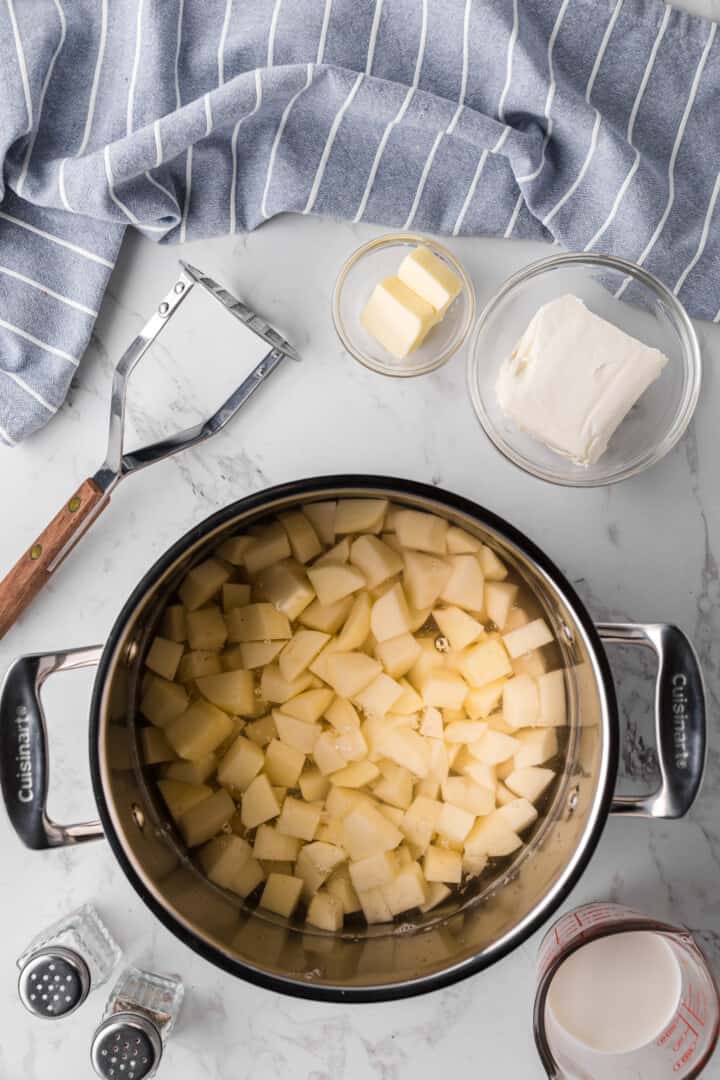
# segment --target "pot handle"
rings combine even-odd
[[[27,847],[37,850],[70,845],[103,837],[103,831],[100,821],[63,825],[52,821],[47,814],[47,799],[49,779],[49,765],[46,723],[40,693],[45,680],[52,674],[98,664],[104,646],[97,645],[64,652],[27,655],[16,660],[7,673],[0,694],[0,785],[10,820],[18,836]]]
[[[649,647],[656,653],[658,664],[655,691],[655,731],[661,782],[658,790],[646,796],[615,795],[611,809],[611,813],[662,818],[680,818],[689,811],[700,789],[706,760],[706,711],[703,678],[697,655],[688,637],[676,626],[668,624],[596,624],[603,642]]]

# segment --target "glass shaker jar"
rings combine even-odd
[[[157,974],[129,966],[121,974],[111,993],[101,1022],[94,1035],[91,1051],[91,1060],[96,1073],[107,1080],[142,1080],[155,1074],[160,1064],[165,1043],[170,1035],[180,1010],[184,994],[183,984],[178,976]]]

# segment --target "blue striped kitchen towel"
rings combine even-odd
[[[61,405],[87,342],[126,227],[133,226],[152,239],[165,243],[252,229],[280,211],[321,214],[449,234],[556,239],[571,249],[616,252],[647,266],[668,284],[694,315],[720,321],[720,50],[716,24],[670,8],[658,0],[0,0],[0,437],[11,445],[43,425]]]

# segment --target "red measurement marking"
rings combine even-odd
[[[573,914],[575,919],[577,923],[578,928],[583,929],[583,924],[578,913],[574,912]]]
[[[681,1005],[697,1022],[700,1026],[704,1026],[704,1021],[690,1006],[688,1002],[682,1000]]]
[[[560,945],[560,939],[557,926],[556,925],[554,932],[557,946],[559,947]]]
[[[678,1009],[678,1017],[695,1036],[699,1038],[699,1033],[692,1025],[682,1013]]]

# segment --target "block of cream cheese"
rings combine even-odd
[[[430,304],[437,312],[436,320],[440,321],[450,305],[462,290],[462,283],[455,273],[436,255],[426,246],[422,245],[415,248],[403,259],[398,271],[398,277],[410,288]]]
[[[396,358],[402,359],[421,344],[428,331],[436,323],[436,310],[398,277],[388,276],[376,285],[360,317],[361,325]]]
[[[647,346],[606,320],[592,313],[579,298],[568,294],[546,304],[538,310],[509,358],[501,365],[496,384],[496,394],[503,412],[520,428],[553,450],[583,465],[595,463],[605,451],[611,437],[636,402],[664,368],[668,358],[658,350]]]

